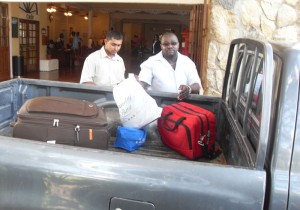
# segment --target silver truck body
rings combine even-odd
[[[246,39],[233,40],[229,54],[222,98],[191,95],[188,102],[208,109],[214,112],[217,118],[217,143],[221,146],[226,163],[220,163],[203,159],[195,161],[187,160],[179,155],[163,149],[164,145],[150,145],[154,142],[161,142],[154,126],[149,127],[149,144],[137,152],[129,153],[115,149],[111,146],[109,150],[98,150],[62,145],[54,145],[11,137],[12,129],[9,124],[16,119],[16,112],[26,100],[39,96],[50,95],[71,97],[94,101],[108,102],[113,100],[112,89],[108,87],[97,87],[71,83],[24,79],[16,79],[0,83],[0,145],[0,209],[128,209],[132,210],[143,209],[173,210],[192,209],[295,209],[299,208],[300,164],[299,153],[300,147],[299,128],[299,91],[300,47],[282,47]],[[148,91],[160,106],[177,102],[175,94]],[[257,81],[260,76],[262,81],[259,100],[254,102]],[[261,112],[256,111],[259,105]]]
[[[300,78],[300,56],[299,52],[300,48],[300,42],[296,45],[288,48],[280,46],[274,46],[275,55],[279,57],[283,62],[278,66],[282,66],[281,71],[281,82],[277,97],[278,109],[276,115],[276,121],[275,136],[269,144],[270,148],[267,161],[268,159],[271,163],[269,171],[269,192],[270,202],[269,209],[299,209],[300,205],[300,163],[299,154],[300,138],[299,134],[300,130],[299,123],[299,106],[300,94],[299,90]]]

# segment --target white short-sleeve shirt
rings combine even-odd
[[[80,83],[89,82],[93,82],[97,85],[109,86],[113,86],[119,83],[125,79],[125,67],[123,59],[120,56],[116,54],[113,58],[110,58],[107,54],[104,49],[104,47],[101,48],[101,49],[94,52],[89,55],[86,59],[84,63],[81,75]]]
[[[178,51],[178,56],[175,71],[172,67],[164,57],[162,56],[162,52],[155,55],[150,57],[140,65],[141,69],[139,76],[139,80],[144,82],[150,85],[151,90],[167,92],[178,93],[178,89],[180,85],[190,85],[194,83],[198,83],[200,85],[200,89],[202,89],[201,83],[194,63],[191,59],[186,56],[181,54]]]

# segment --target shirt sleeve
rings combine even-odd
[[[126,72],[125,65],[123,59],[121,59],[121,67],[119,72],[118,70],[118,81],[119,79],[118,83],[123,82],[121,81],[125,80],[125,70]]]
[[[95,73],[95,65],[93,65],[93,59],[92,61],[91,57],[87,57],[84,63],[81,75],[80,82],[80,83],[89,82],[94,82],[93,77],[94,79]]]
[[[152,69],[152,63],[150,59],[149,59],[145,61],[140,65],[141,70],[139,74],[139,80],[144,82],[151,86],[153,76]]]
[[[188,81],[188,85],[191,85],[195,83],[198,83],[200,87],[199,93],[202,94],[203,94],[203,90],[202,86],[201,81],[198,74],[195,63],[193,61],[189,60],[189,68],[186,69],[188,69],[187,76]]]
[[[125,72],[126,70],[123,58],[122,60],[122,77],[121,77],[123,82],[124,79],[125,81]]]

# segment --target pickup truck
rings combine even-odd
[[[186,102],[208,109],[215,114],[217,122],[216,144],[223,152],[213,160],[203,158],[189,160],[168,148],[162,143],[155,122],[147,126],[148,133],[145,145],[132,153],[114,147],[115,127],[118,123],[118,111],[116,107],[104,106],[110,128],[109,150],[100,150],[64,145],[53,144],[12,137],[13,123],[17,119],[16,112],[26,100],[40,96],[61,96],[94,101],[101,105],[114,101],[111,87],[100,87],[71,83],[19,78],[0,82],[0,209],[77,209],[92,210],[96,209],[123,210],[200,210],[217,209],[221,210],[300,209],[300,94],[299,88],[300,82],[300,44],[277,44],[248,39],[236,39],[231,42],[225,76],[222,97],[216,97],[197,95],[190,95]],[[148,91],[160,107],[177,102],[176,94]]]

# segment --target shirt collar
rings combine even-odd
[[[109,58],[110,59],[119,61],[119,55],[117,54],[113,57],[112,58],[108,56],[104,48],[104,45],[100,50],[100,57],[103,58]]]
[[[161,50],[159,53],[158,53],[154,56],[155,58],[155,60],[165,61],[167,60],[163,57],[162,52]],[[179,58],[180,60],[182,55],[178,52],[177,53],[178,57],[177,58],[177,62]]]
[[[164,60],[164,58],[162,54],[162,51],[161,51],[155,55],[154,58],[156,60],[160,60],[160,61]]]

